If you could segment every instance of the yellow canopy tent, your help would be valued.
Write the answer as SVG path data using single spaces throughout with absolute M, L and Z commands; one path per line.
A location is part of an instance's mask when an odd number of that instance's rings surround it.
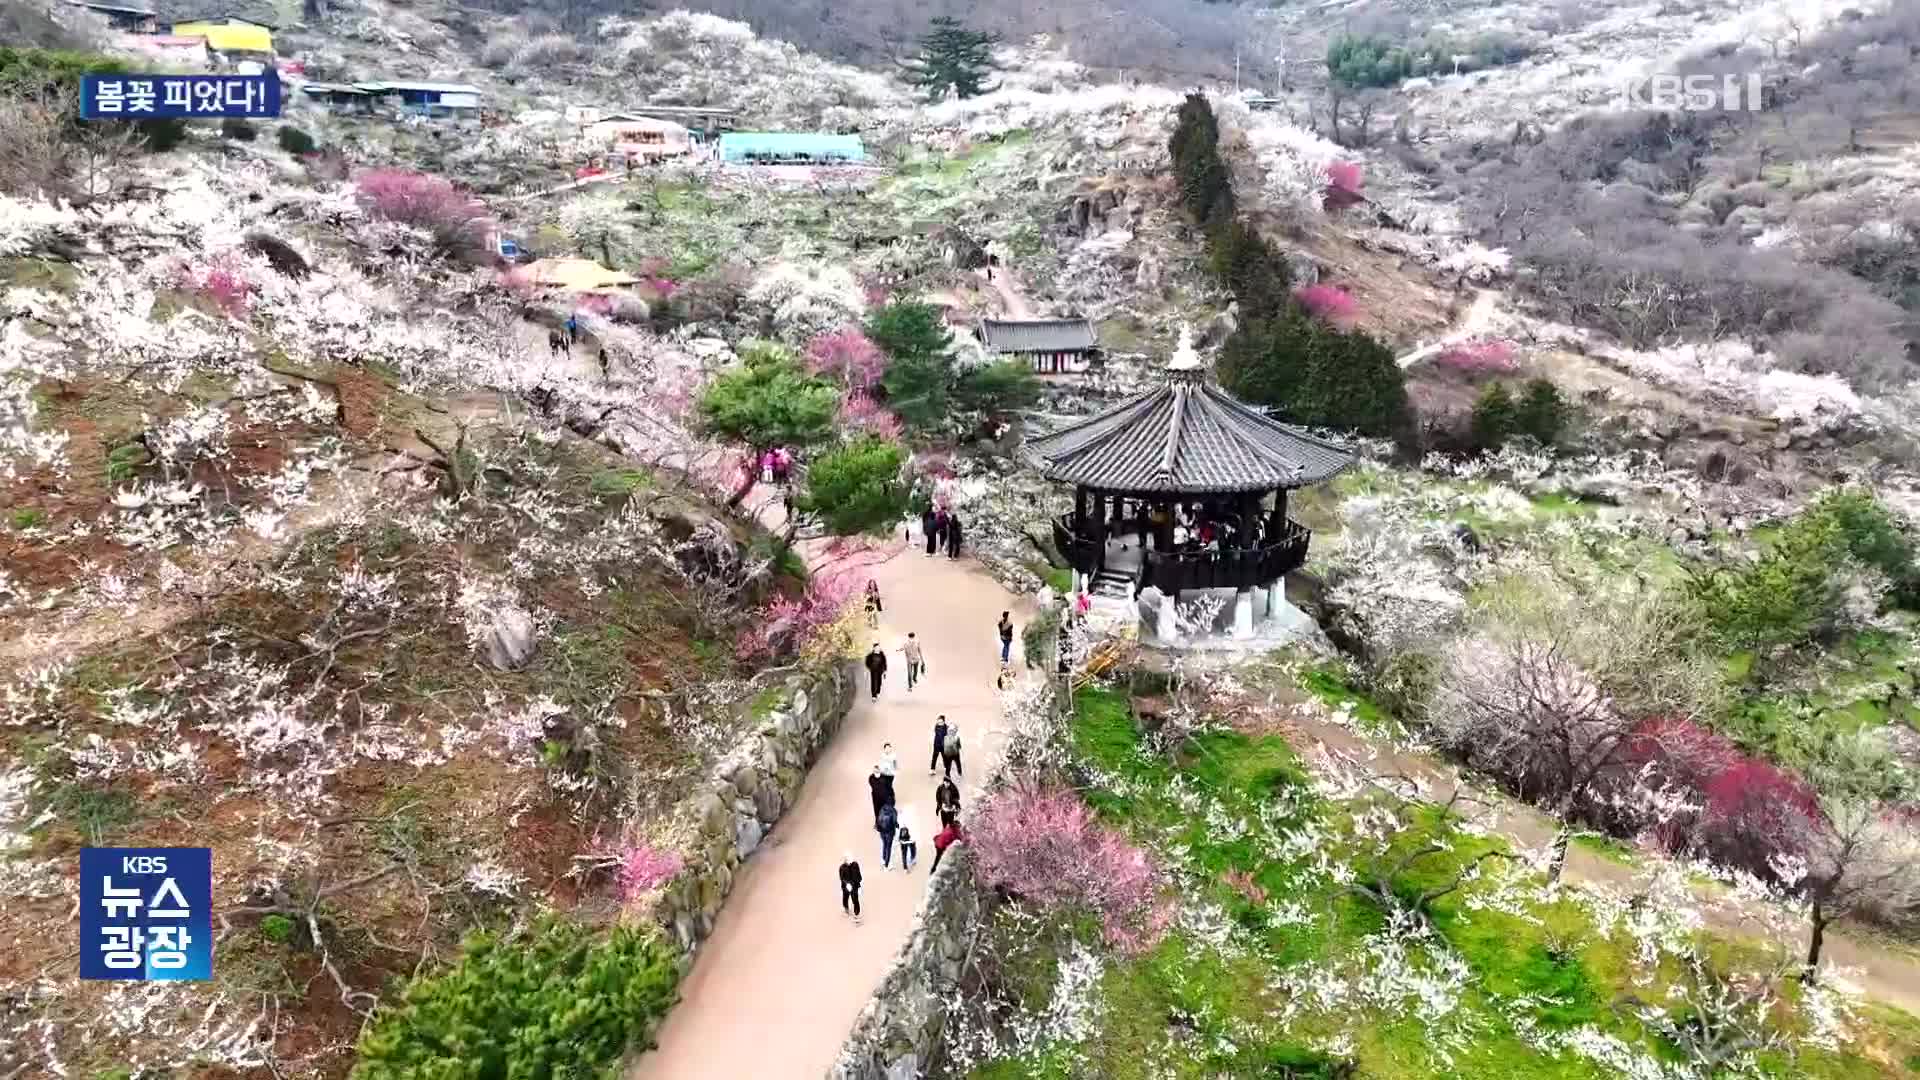
M 198 22 L 175 24 L 171 32 L 176 36 L 197 36 L 206 38 L 209 48 L 223 52 L 252 52 L 271 53 L 273 49 L 271 34 L 266 28 L 252 25 L 234 25 L 219 23 Z
M 601 290 L 636 284 L 640 279 L 634 275 L 607 268 L 590 259 L 578 258 L 550 258 L 534 261 L 527 268 L 531 281 L 538 285 L 561 288 L 581 292 Z

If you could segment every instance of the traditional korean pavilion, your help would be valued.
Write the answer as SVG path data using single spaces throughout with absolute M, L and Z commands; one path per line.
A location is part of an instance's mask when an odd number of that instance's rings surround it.
M 1098 594 L 1132 599 L 1150 585 L 1166 597 L 1158 622 L 1162 641 L 1174 639 L 1172 608 L 1184 591 L 1235 589 L 1234 633 L 1241 638 L 1254 634 L 1254 589 L 1265 591 L 1263 617 L 1279 615 L 1285 574 L 1304 565 L 1311 534 L 1287 517 L 1287 492 L 1330 478 L 1354 463 L 1351 453 L 1271 418 L 1229 395 L 1208 379 L 1184 329 L 1179 348 L 1167 367 L 1165 382 L 1093 417 L 1030 441 L 1027 452 L 1049 479 L 1075 486 L 1074 511 L 1053 523 L 1056 544 L 1075 572 L 1076 584 Z

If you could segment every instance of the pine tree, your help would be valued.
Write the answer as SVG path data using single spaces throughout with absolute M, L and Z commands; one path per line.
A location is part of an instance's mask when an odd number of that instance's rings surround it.
M 1545 379 L 1536 378 L 1527 383 L 1523 394 L 1514 407 L 1514 429 L 1516 433 L 1529 435 L 1544 446 L 1551 446 L 1556 443 L 1564 426 L 1568 409 L 1565 400 L 1553 383 Z
M 933 19 L 928 33 L 920 39 L 919 52 L 914 59 L 903 64 L 907 81 L 924 89 L 930 100 L 942 100 L 950 87 L 961 98 L 973 97 L 997 88 L 985 85 L 987 76 L 994 70 L 991 50 L 998 41 L 998 35 L 968 29 L 952 18 L 943 16 Z
M 1505 384 L 1496 382 L 1486 388 L 1475 403 L 1471 416 L 1471 433 L 1475 445 L 1483 450 L 1497 450 L 1514 433 L 1516 410 L 1512 396 Z

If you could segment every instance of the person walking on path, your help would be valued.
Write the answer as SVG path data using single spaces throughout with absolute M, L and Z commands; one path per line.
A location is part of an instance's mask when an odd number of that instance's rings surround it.
M 911 872 L 912 866 L 917 858 L 917 845 L 911 825 L 911 808 L 902 808 L 898 815 L 898 829 L 896 838 L 904 872 Z
M 880 836 L 883 869 L 890 868 L 892 849 L 898 828 L 898 813 L 895 806 L 890 803 L 882 806 L 876 814 L 875 827 Z
M 861 921 L 861 910 L 859 892 L 862 881 L 861 869 L 852 852 L 848 851 L 843 856 L 843 860 L 838 869 L 838 875 L 841 888 L 841 901 L 844 914 L 850 914 L 855 924 L 859 925 Z
M 939 536 L 938 520 L 934 511 L 931 507 L 922 514 L 921 522 L 925 544 L 925 557 L 931 557 L 935 554 Z
M 882 753 L 877 767 L 881 774 L 886 777 L 890 785 L 897 776 L 898 772 L 898 761 L 897 756 L 890 742 L 883 743 Z
M 877 815 L 882 806 L 893 804 L 896 800 L 893 777 L 882 772 L 880 767 L 877 763 L 873 768 L 868 779 L 873 814 Z
M 871 578 L 867 584 L 865 595 L 865 609 L 870 627 L 877 628 L 883 610 L 881 596 L 876 582 Z
M 921 645 L 913 632 L 909 632 L 903 650 L 907 666 L 906 677 L 908 690 L 912 691 L 925 670 L 924 653 Z
M 879 642 L 875 642 L 865 658 L 865 665 L 870 677 L 870 688 L 872 699 L 877 700 L 887 668 L 887 659 Z
M 1009 611 L 1003 611 L 997 625 L 997 629 L 1001 645 L 1000 662 L 1004 665 L 1010 663 L 1010 652 L 1014 637 L 1015 627 L 1011 620 Z
M 958 819 L 960 804 L 960 795 L 959 790 L 950 777 L 942 780 L 935 793 L 937 811 L 942 828 L 950 825 Z
M 933 776 L 943 754 L 945 741 L 949 731 L 949 727 L 945 714 L 940 714 L 937 718 L 933 728 L 932 752 L 929 762 L 929 776 Z
M 962 839 L 959 823 L 957 819 L 945 827 L 934 839 L 935 858 L 930 869 L 930 874 L 937 872 L 939 864 L 946 850 Z
M 956 515 L 950 515 L 947 527 L 947 548 L 949 559 L 959 559 L 963 538 L 963 531 L 960 518 Z
M 949 779 L 954 772 L 959 772 L 963 777 L 964 771 L 961 761 L 961 741 L 960 726 L 955 722 L 950 724 L 942 747 L 943 775 Z

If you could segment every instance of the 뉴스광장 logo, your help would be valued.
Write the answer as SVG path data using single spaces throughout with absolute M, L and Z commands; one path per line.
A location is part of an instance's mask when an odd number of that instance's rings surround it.
M 81 978 L 145 981 L 210 979 L 212 971 L 211 892 L 211 848 L 94 848 L 81 850 Z

